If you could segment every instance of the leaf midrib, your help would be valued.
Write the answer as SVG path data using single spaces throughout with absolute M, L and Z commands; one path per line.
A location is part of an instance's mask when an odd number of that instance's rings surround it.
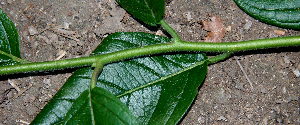
M 151 13 L 151 15 L 154 19 L 154 20 L 156 24 L 156 19 L 153 12 L 148 3 L 147 0 L 144 0 L 145 4 L 146 2 L 146 7 L 147 5 Z
M 161 78 L 149 83 L 138 87 L 125 92 L 123 94 L 117 95 L 117 98 L 120 98 L 126 95 L 134 92 L 147 87 L 150 86 L 155 85 L 153 84 L 159 83 L 159 82 L 174 76 L 186 71 L 198 66 L 201 65 L 207 61 L 205 60 L 203 61 L 202 61 L 190 66 L 190 67 L 185 68 L 179 71 L 164 77 L 161 77 Z

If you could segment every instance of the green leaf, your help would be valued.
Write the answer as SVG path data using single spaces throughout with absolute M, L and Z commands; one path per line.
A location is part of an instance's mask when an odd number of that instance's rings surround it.
M 84 125 L 91 124 L 99 124 L 107 125 L 111 124 L 120 125 L 124 124 L 127 125 L 133 125 L 137 124 L 137 122 L 135 118 L 126 106 L 121 102 L 119 98 L 116 97 L 108 91 L 102 88 L 96 87 L 90 93 L 90 89 L 85 90 L 80 96 L 76 99 L 71 108 L 66 115 L 65 119 L 60 123 L 58 124 L 73 124 L 71 125 L 80 124 L 86 124 Z
M 17 57 L 21 58 L 20 51 L 19 42 L 19 38 L 17 30 L 14 25 L 14 24 L 4 12 L 0 9 L 0 50 L 4 51 L 5 52 L 13 55 Z
M 145 23 L 149 25 L 154 26 L 162 20 L 164 14 L 165 6 L 165 1 L 163 0 L 117 0 L 118 3 L 126 10 L 134 16 L 136 17 Z
M 205 77 L 207 69 L 207 62 L 203 60 L 208 59 L 203 53 L 193 54 L 188 53 L 178 54 L 172 54 L 157 55 L 149 57 L 143 57 L 105 65 L 97 81 L 97 86 L 105 89 L 109 91 L 119 98 L 129 109 L 137 119 L 140 124 L 176 124 L 181 119 L 192 103 L 198 91 L 198 89 Z M 89 88 L 89 84 L 93 70 L 90 68 L 81 68 L 76 71 L 47 105 L 36 118 L 33 123 L 38 124 L 44 123 L 49 124 L 59 123 L 65 119 L 67 114 L 76 100 L 82 92 Z M 145 33 L 114 33 L 103 40 L 100 46 L 98 46 L 92 55 L 110 53 L 116 51 L 132 48 L 155 44 L 171 42 L 169 38 L 154 35 Z
M 16 61 L 16 58 L 21 58 L 20 54 L 19 39 L 18 33 L 13 23 L 5 13 L 0 9 L 0 66 L 12 65 L 17 64 L 20 62 Z
M 267 23 L 281 27 L 295 29 L 300 29 L 300 0 L 234 0 L 238 6 L 244 10 L 245 12 L 259 20 Z
M 4 54 L 1 54 L 0 52 L 0 66 L 14 65 L 19 64 L 21 63 L 12 59 L 14 58 L 11 58 L 11 57 Z

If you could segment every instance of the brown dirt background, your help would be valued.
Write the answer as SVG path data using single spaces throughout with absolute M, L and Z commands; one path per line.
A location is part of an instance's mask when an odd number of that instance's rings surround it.
M 206 79 L 199 91 L 194 103 L 183 119 L 180 124 L 300 124 L 300 100 L 299 91 L 300 79 L 296 72 L 300 70 L 300 58 L 299 47 L 289 47 L 264 50 L 250 51 L 237 53 L 233 56 L 221 62 L 209 66 Z M 65 52 L 65 56 L 61 59 L 88 56 L 97 45 L 109 34 L 119 31 L 136 31 L 147 32 L 155 34 L 157 31 L 151 31 L 136 21 L 120 7 L 116 7 L 113 0 L 87 0 L 83 1 L 75 0 L 8 0 L 0 2 L 0 6 L 4 12 L 8 15 L 15 24 L 18 30 L 20 38 L 21 53 L 23 58 L 32 61 L 45 61 L 54 60 L 62 54 L 61 52 Z M 246 14 L 231 0 L 173 0 L 167 5 L 165 13 L 165 20 L 177 31 L 183 40 L 196 41 L 201 41 L 208 32 L 202 29 L 201 21 L 208 20 L 210 16 L 219 16 L 223 21 L 225 26 L 228 30 L 222 40 L 226 42 L 278 37 L 283 37 L 273 32 L 279 30 L 285 31 L 285 36 L 289 36 L 300 35 L 299 31 L 284 29 L 262 23 Z M 62 71 L 51 71 L 42 73 L 20 74 L 0 77 L 0 124 L 25 124 L 30 123 L 39 112 L 63 84 L 72 73 L 73 69 Z M 68 31 L 76 31 L 80 41 L 62 36 L 57 32 L 44 29 L 49 25 L 65 27 Z M 247 79 L 246 76 L 251 80 L 252 86 Z M 242 72 L 241 67 L 244 69 L 246 75 Z M 41 33 L 37 35 L 29 36 L 35 33 Z M 71 32 L 65 34 L 72 36 Z

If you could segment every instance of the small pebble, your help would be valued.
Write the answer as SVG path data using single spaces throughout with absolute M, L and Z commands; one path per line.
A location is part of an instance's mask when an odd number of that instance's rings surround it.
M 29 27 L 28 25 L 28 30 L 30 35 L 34 35 L 38 33 L 37 29 L 34 27 L 30 25 Z
M 224 116 L 220 116 L 220 117 L 216 119 L 219 121 L 224 120 L 222 121 L 227 121 L 227 120 Z
M 244 28 L 245 30 L 249 30 L 251 28 L 252 24 L 252 22 L 250 20 L 246 19 L 246 25 L 245 23 Z
M 299 69 L 295 68 L 293 68 L 292 71 L 296 76 L 296 77 L 300 77 L 300 73 Z

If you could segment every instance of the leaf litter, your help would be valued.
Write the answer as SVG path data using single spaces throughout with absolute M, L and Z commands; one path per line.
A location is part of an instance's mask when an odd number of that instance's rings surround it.
M 220 17 L 216 16 L 212 16 L 210 19 L 212 20 L 210 21 L 204 21 L 202 22 L 203 28 L 204 30 L 209 31 L 207 35 L 203 40 L 205 42 L 221 42 L 223 37 L 224 37 L 226 29 L 224 27 L 223 22 Z

